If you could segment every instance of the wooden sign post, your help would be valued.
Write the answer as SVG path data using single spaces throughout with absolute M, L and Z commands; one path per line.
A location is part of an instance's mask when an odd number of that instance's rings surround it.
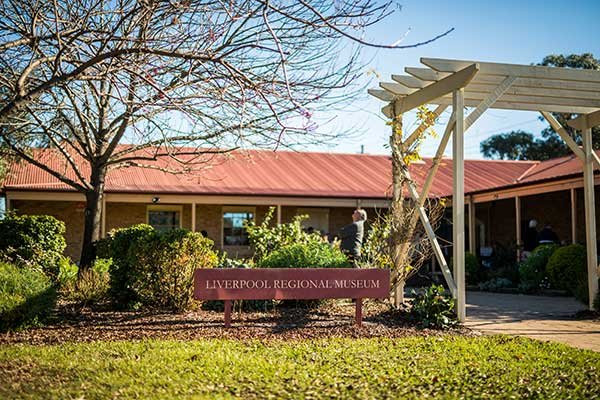
M 198 300 L 225 300 L 225 326 L 229 327 L 231 323 L 231 316 L 232 300 L 265 300 L 347 298 L 356 299 L 355 322 L 360 326 L 362 322 L 362 298 L 388 298 L 390 288 L 390 276 L 388 270 L 378 269 L 341 269 L 307 268 L 274 268 L 272 269 L 197 269 L 194 274 L 194 298 Z

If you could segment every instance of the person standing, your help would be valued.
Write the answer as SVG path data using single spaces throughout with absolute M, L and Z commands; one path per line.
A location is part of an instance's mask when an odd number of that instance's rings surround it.
M 539 244 L 559 244 L 560 242 L 558 236 L 552 228 L 552 226 L 548 224 L 546 224 L 539 234 Z
M 346 254 L 352 264 L 355 265 L 356 261 L 361 256 L 361 249 L 364 233 L 364 223 L 367 219 L 367 214 L 365 210 L 361 209 L 355 209 L 352 215 L 352 223 L 343 227 L 340 231 L 341 242 L 340 247 L 343 253 Z
M 533 219 L 529 221 L 528 227 L 525 232 L 524 239 L 524 245 L 523 250 L 526 252 L 532 252 L 538 245 L 538 241 L 537 220 Z

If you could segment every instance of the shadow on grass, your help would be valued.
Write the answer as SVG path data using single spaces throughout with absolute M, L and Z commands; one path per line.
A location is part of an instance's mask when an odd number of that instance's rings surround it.
M 6 332 L 10 330 L 17 330 L 33 326 L 38 326 L 48 319 L 56 303 L 57 296 L 56 289 L 52 286 L 49 287 L 33 296 L 28 297 L 26 301 L 15 306 L 7 309 L 0 313 L 0 332 Z

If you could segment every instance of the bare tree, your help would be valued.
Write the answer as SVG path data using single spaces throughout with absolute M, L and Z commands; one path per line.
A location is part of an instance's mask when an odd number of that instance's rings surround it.
M 238 1 L 158 0 L 5 0 L 0 7 L 0 143 L 24 161 L 35 165 L 86 196 L 85 224 L 81 264 L 89 266 L 93 256 L 92 242 L 99 238 L 102 201 L 106 177 L 110 170 L 135 165 L 174 172 L 189 171 L 208 161 L 210 155 L 241 147 L 277 147 L 326 139 L 312 120 L 312 112 L 351 99 L 361 68 L 359 49 L 365 45 L 392 48 L 412 47 L 370 44 L 361 37 L 365 28 L 380 21 L 393 11 L 393 3 L 353 0 L 287 1 L 257 0 Z M 49 149 L 53 157 L 40 158 L 34 150 L 41 148 Z M 61 159 L 60 167 L 49 159 Z

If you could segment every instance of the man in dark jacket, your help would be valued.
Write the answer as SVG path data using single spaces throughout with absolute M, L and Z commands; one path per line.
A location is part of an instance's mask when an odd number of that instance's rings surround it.
M 539 234 L 539 244 L 559 244 L 559 239 L 557 235 L 549 224 L 546 224 Z
M 352 215 L 353 222 L 350 224 L 343 227 L 340 231 L 341 243 L 340 248 L 348 257 L 353 264 L 361 255 L 361 249 L 364 232 L 364 223 L 367 218 L 367 214 L 365 210 L 360 209 L 356 209 Z

